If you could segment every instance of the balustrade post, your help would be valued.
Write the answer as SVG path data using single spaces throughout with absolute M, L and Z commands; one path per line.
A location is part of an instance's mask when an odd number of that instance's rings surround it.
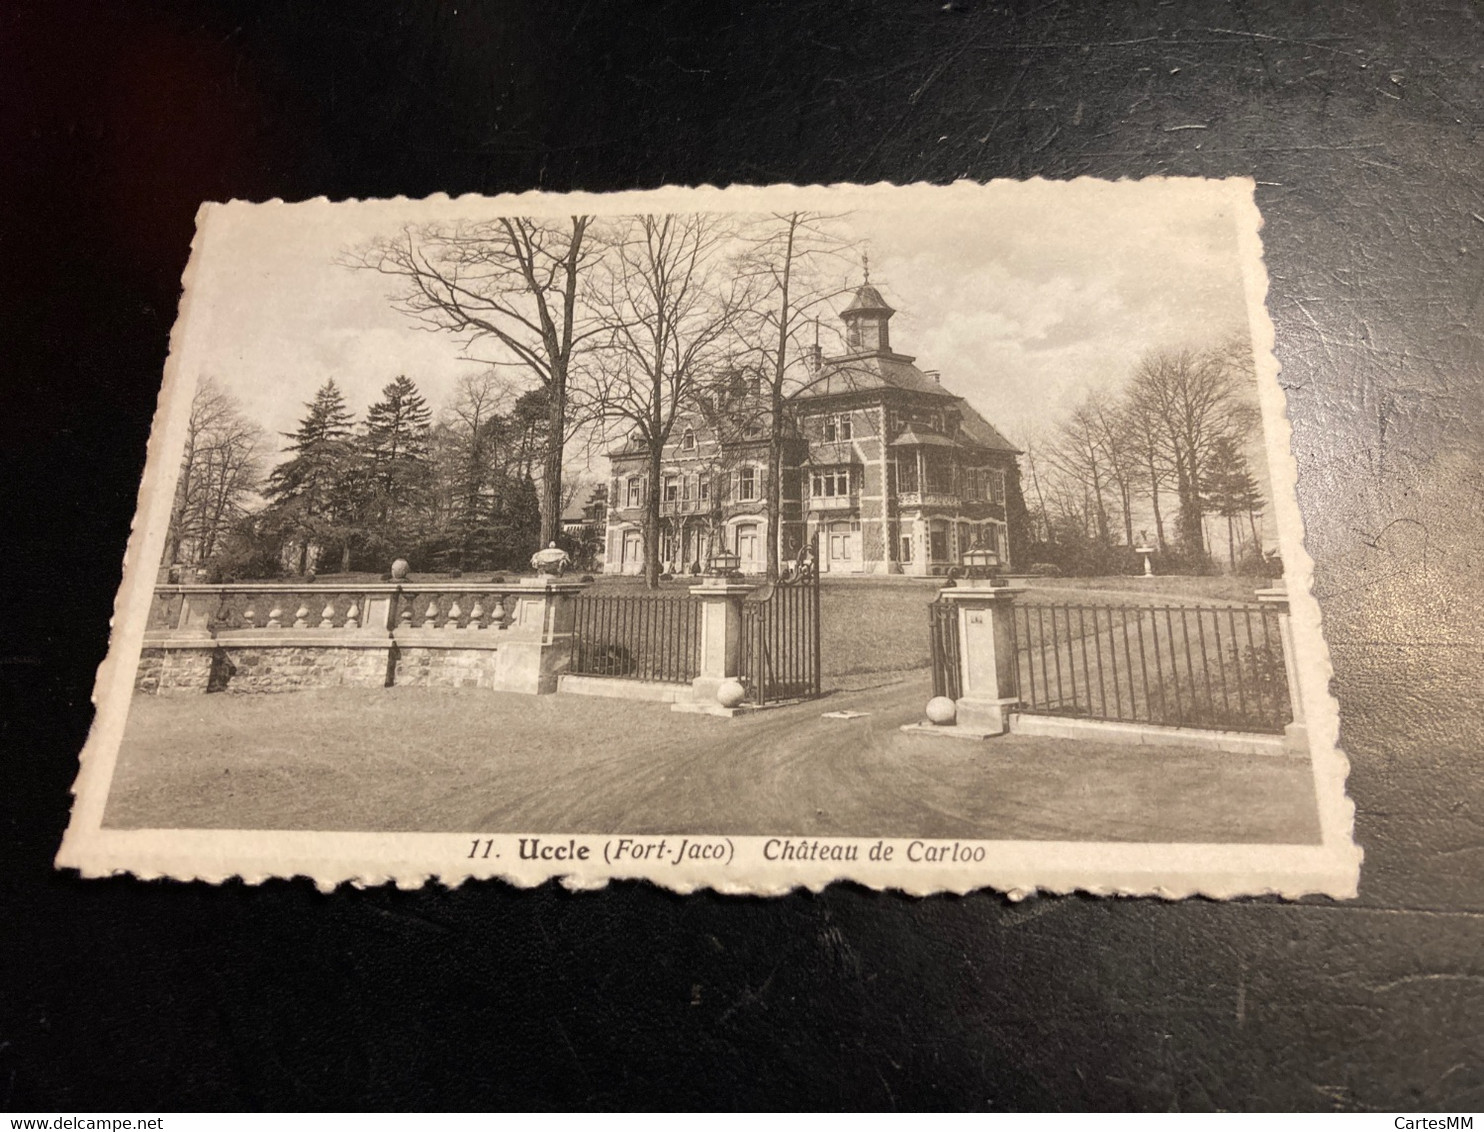
M 212 637 L 214 617 L 221 600 L 221 593 L 217 588 L 201 589 L 187 589 L 181 591 L 181 607 L 173 635 L 179 637 Z
M 571 638 L 575 625 L 574 597 L 586 588 L 586 583 L 542 575 L 534 579 L 522 579 L 498 595 L 492 628 L 504 628 L 498 639 L 496 676 L 493 686 L 501 690 L 538 694 L 554 693 L 571 656 Z
M 1309 747 L 1302 688 L 1299 677 L 1298 656 L 1293 631 L 1289 600 L 1285 585 L 1280 581 L 1275 587 L 1256 592 L 1256 598 L 1264 609 L 1264 616 L 1270 609 L 1276 616 L 1292 718 L 1284 728 L 1287 745 L 1294 750 L 1307 751 Z

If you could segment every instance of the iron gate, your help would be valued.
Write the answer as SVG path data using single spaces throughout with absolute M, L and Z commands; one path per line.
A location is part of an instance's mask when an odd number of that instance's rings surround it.
M 959 629 L 958 610 L 955 603 L 940 598 L 928 604 L 930 647 L 934 697 L 944 696 L 957 701 L 962 695 L 959 661 Z
M 740 667 L 749 702 L 760 704 L 814 697 L 821 695 L 819 574 L 816 536 L 779 580 L 762 586 L 743 600 Z

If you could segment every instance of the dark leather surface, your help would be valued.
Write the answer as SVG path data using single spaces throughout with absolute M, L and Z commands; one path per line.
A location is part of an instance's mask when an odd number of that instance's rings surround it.
M 0 22 L 0 350 L 6 539 L 0 804 L 0 1109 L 602 1106 L 1476 1108 L 1484 1101 L 1480 745 L 1481 319 L 1484 315 L 1479 9 L 1454 4 L 1044 4 L 784 2 L 752 4 L 382 5 L 13 3 Z M 1354 904 L 972 897 L 914 900 L 845 887 L 769 901 L 670 895 L 633 884 L 580 896 L 483 884 L 455 890 L 317 892 L 305 882 L 221 886 L 81 880 L 50 870 L 82 741 L 197 202 L 207 198 L 615 188 L 697 183 L 1168 174 L 1256 176 L 1304 510 L 1331 645 L 1366 866 Z

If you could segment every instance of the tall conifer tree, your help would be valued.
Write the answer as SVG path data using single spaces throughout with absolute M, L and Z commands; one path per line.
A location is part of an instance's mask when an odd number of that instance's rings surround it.
M 406 552 L 408 547 L 401 545 L 419 536 L 419 509 L 429 481 L 431 411 L 414 383 L 404 375 L 384 386 L 381 399 L 369 408 L 359 446 L 365 488 L 369 494 L 363 514 L 366 535 L 378 548 Z
M 285 435 L 291 441 L 286 450 L 294 455 L 273 469 L 265 493 L 275 513 L 276 524 L 296 545 L 298 573 L 307 572 L 312 545 L 322 551 L 328 544 L 345 539 L 344 521 L 347 517 L 346 476 L 352 452 L 351 432 L 352 416 L 334 379 L 328 379 L 305 408 L 309 410 L 294 433 Z

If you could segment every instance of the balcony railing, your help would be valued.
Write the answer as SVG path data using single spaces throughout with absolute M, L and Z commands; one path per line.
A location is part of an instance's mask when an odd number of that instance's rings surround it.
M 671 500 L 663 500 L 660 505 L 660 515 L 687 515 L 705 513 L 711 509 L 711 504 L 709 500 L 688 499 L 675 499 Z
M 955 507 L 959 506 L 964 502 L 958 494 L 950 492 L 931 492 L 898 492 L 896 498 L 899 506 L 934 506 Z

